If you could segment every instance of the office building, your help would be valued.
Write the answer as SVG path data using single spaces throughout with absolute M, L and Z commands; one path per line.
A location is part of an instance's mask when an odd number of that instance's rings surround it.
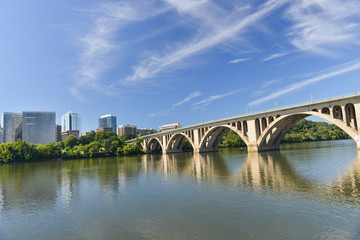
M 91 134 L 95 135 L 96 133 L 96 131 L 95 130 L 92 130 L 82 133 L 82 136 L 86 136 L 87 134 Z
M 81 120 L 81 116 L 77 113 L 70 111 L 61 116 L 61 132 L 70 131 L 78 130 L 81 135 L 81 126 L 82 128 Z
M 95 131 L 95 133 L 102 132 L 113 132 L 113 129 L 110 127 L 100 127 L 102 128 L 97 128 Z
M 116 116 L 115 116 L 111 114 L 107 114 L 109 115 L 104 115 L 99 118 L 99 124 L 98 128 L 112 128 L 112 131 L 115 132 L 116 132 Z
M 137 133 L 137 126 L 131 125 L 127 124 L 129 125 L 119 125 L 119 127 L 117 129 L 117 136 L 120 137 L 127 134 L 132 134 L 136 135 Z
M 3 143 L 4 142 L 3 135 L 3 129 L 0 125 L 0 143 Z
M 67 130 L 69 131 L 65 131 L 61 132 L 61 140 L 64 141 L 68 138 L 67 137 L 71 135 L 76 137 L 79 138 L 80 134 L 79 130 Z
M 183 127 L 180 123 L 171 123 L 173 124 L 168 124 L 160 126 L 160 130 L 163 131 L 171 130 Z
M 3 142 L 5 143 L 10 142 L 14 142 L 18 139 L 22 139 L 22 115 L 21 113 L 3 112 L 1 117 L 3 129 Z
M 22 139 L 29 143 L 41 144 L 45 144 L 56 141 L 56 116 L 55 112 L 51 112 L 29 111 L 23 111 L 22 114 Z
M 58 142 L 62 141 L 61 132 L 61 125 L 56 125 L 56 142 Z

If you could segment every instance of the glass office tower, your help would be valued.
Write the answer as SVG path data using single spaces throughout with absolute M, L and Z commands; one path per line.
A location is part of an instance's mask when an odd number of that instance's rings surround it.
M 3 112 L 1 117 L 2 121 L 3 131 L 3 142 L 7 143 L 10 142 L 14 142 L 18 139 L 22 139 L 22 115 L 21 113 Z
M 80 135 L 81 135 L 81 116 L 77 113 L 70 111 L 61 116 L 61 132 L 68 131 L 78 130 Z
M 29 143 L 42 144 L 46 144 L 50 142 L 56 142 L 56 117 L 55 112 L 43 112 L 27 111 L 22 112 L 22 139 Z
M 111 114 L 107 114 L 109 115 L 104 115 L 99 118 L 99 128 L 103 128 L 107 127 L 112 128 L 112 131 L 116 133 L 116 116 L 115 116 Z

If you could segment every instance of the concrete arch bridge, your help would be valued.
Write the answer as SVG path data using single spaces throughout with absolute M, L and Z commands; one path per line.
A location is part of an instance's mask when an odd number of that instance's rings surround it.
M 220 140 L 227 131 L 232 130 L 240 136 L 247 146 L 249 152 L 253 152 L 271 150 L 278 150 L 280 142 L 288 130 L 296 123 L 302 119 L 309 116 L 318 116 L 336 125 L 342 129 L 356 141 L 358 150 L 360 147 L 360 137 L 358 128 L 360 125 L 360 94 L 351 96 L 333 99 L 296 106 L 229 118 L 194 125 L 144 136 L 142 136 L 142 146 L 146 153 L 151 153 L 157 151 L 162 151 L 162 153 L 175 153 L 182 152 L 182 147 L 186 139 L 190 142 L 195 152 L 208 152 L 217 151 Z M 129 143 L 134 143 L 137 139 L 128 140 Z

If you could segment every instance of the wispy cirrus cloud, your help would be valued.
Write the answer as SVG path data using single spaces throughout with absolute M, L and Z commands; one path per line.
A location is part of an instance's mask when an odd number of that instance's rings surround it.
M 278 78 L 280 79 L 275 79 L 263 82 L 263 83 L 257 90 L 252 93 L 253 96 L 258 96 L 262 94 L 264 94 L 264 93 L 269 91 L 269 87 L 270 87 L 282 81 L 285 78 Z
M 173 108 L 175 108 L 184 104 L 190 101 L 194 98 L 199 96 L 202 94 L 198 91 L 191 93 L 189 96 L 182 100 L 173 104 L 172 107 Z
M 193 109 L 199 109 L 204 108 L 213 102 L 220 99 L 236 94 L 242 91 L 243 91 L 243 89 L 239 89 L 237 90 L 231 91 L 224 93 L 216 95 L 213 95 L 206 98 L 200 101 L 193 104 Z
M 284 79 L 282 78 L 278 78 L 280 79 L 275 79 L 267 81 L 266 81 L 262 84 L 260 88 L 265 89 L 263 88 L 268 88 L 268 87 L 280 82 Z
M 300 0 L 298 1 L 293 1 L 285 14 L 288 19 L 294 23 L 288 33 L 291 44 L 301 50 L 313 52 L 319 54 L 331 55 L 330 47 L 345 47 L 350 44 L 359 44 L 360 28 L 359 22 L 360 20 L 360 5 L 358 0 L 349 0 L 345 1 L 339 0 Z
M 263 62 L 271 60 L 285 56 L 290 54 L 291 53 L 293 52 L 284 52 L 282 53 L 276 53 L 271 55 L 267 57 L 262 60 Z
M 201 92 L 197 91 L 194 92 L 189 94 L 189 96 L 180 101 L 176 102 L 173 104 L 172 104 L 171 108 L 168 109 L 160 112 L 148 114 L 149 117 L 164 116 L 168 114 L 169 112 L 174 110 L 178 107 L 184 104 L 189 102 L 194 98 L 201 96 Z
M 249 103 L 247 104 L 250 106 L 256 105 L 273 99 L 294 91 L 299 90 L 308 85 L 324 80 L 352 71 L 360 69 L 360 62 L 359 60 L 357 61 L 348 63 L 337 67 L 339 69 L 324 73 L 323 73 L 319 75 L 305 80 L 300 82 L 294 83 L 271 94 L 265 97 L 261 98 L 260 98 Z
M 96 90 L 104 94 L 112 94 L 112 88 L 101 84 L 101 78 L 104 73 L 111 68 L 116 65 L 116 54 L 123 50 L 119 41 L 116 41 L 116 34 L 123 28 L 132 23 L 151 18 L 167 10 L 167 7 L 163 6 L 151 1 L 139 0 L 141 1 L 123 2 L 108 2 L 100 4 L 89 10 L 83 10 L 80 12 L 87 14 L 91 20 L 86 31 L 79 34 L 77 39 L 78 43 L 81 48 L 81 52 L 78 59 L 79 65 L 76 74 L 76 82 L 70 90 L 75 95 L 79 94 L 78 88 L 88 88 Z M 145 7 L 148 11 L 142 11 Z
M 251 59 L 249 58 L 240 58 L 238 59 L 234 59 L 228 62 L 228 63 L 235 64 L 241 62 L 247 61 Z
M 168 4 L 176 9 L 187 18 L 192 20 L 195 19 L 197 24 L 201 24 L 201 31 L 194 37 L 183 43 L 179 43 L 172 47 L 161 53 L 154 54 L 150 57 L 142 60 L 140 64 L 134 67 L 134 73 L 126 78 L 126 82 L 131 83 L 153 78 L 159 74 L 175 70 L 179 68 L 184 60 L 199 54 L 205 51 L 228 41 L 232 41 L 238 38 L 240 33 L 242 33 L 248 28 L 262 19 L 276 9 L 277 9 L 287 2 L 286 0 L 277 0 L 279 1 L 270 0 L 266 2 L 251 13 L 243 14 L 242 11 L 248 11 L 249 8 L 238 8 L 230 13 L 220 8 L 211 1 L 206 1 L 202 0 L 194 1 L 187 0 L 183 2 L 172 0 L 167 0 Z M 237 16 L 241 13 L 242 17 Z

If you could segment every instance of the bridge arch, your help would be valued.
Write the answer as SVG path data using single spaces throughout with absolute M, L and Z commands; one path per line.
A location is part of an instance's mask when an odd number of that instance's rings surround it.
M 345 105 L 345 111 L 346 121 L 346 125 L 355 129 L 358 130 L 357 121 L 356 122 L 355 106 L 351 103 L 349 103 Z
M 270 150 L 274 150 L 279 149 L 280 142 L 290 128 L 294 126 L 300 120 L 312 115 L 322 118 L 334 124 L 343 130 L 353 139 L 357 142 L 360 142 L 360 138 L 357 131 L 355 111 L 354 112 L 350 104 L 348 108 L 348 112 L 344 112 L 349 115 L 349 121 L 343 121 L 342 112 L 340 106 L 336 106 L 332 109 L 334 114 L 336 111 L 336 116 L 331 117 L 330 113 L 330 109 L 326 108 L 322 108 L 321 113 L 313 111 L 303 112 L 281 116 L 269 125 L 267 129 L 260 135 L 257 141 L 258 151 Z
M 163 150 L 164 149 L 162 143 L 156 138 L 152 138 L 150 139 L 149 139 L 146 145 L 146 153 L 153 153 L 159 151 L 159 152 Z
M 225 134 L 230 130 L 231 130 L 238 134 L 248 147 L 249 143 L 248 139 L 242 132 L 242 131 L 237 130 L 237 128 L 230 125 L 221 125 L 219 126 L 213 127 L 207 132 L 206 133 L 201 140 L 199 146 L 199 152 L 206 152 L 217 151 L 220 141 L 224 135 Z
M 166 153 L 175 153 L 182 152 L 182 147 L 185 141 L 188 140 L 190 143 L 193 149 L 195 149 L 193 141 L 187 135 L 183 133 L 176 133 L 178 134 L 174 134 L 169 140 L 166 147 Z

